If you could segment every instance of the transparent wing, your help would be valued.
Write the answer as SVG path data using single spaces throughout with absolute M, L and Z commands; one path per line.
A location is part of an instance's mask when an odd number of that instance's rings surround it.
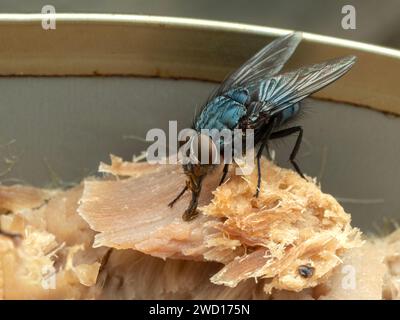
M 291 72 L 275 76 L 267 80 L 252 84 L 248 89 L 251 95 L 252 101 L 256 102 L 251 112 L 253 117 L 260 113 L 267 113 L 272 116 L 280 112 L 333 82 L 345 74 L 352 67 L 356 60 L 356 56 L 346 56 L 346 57 L 334 59 L 310 66 L 304 67 Z
M 214 97 L 233 88 L 244 87 L 250 84 L 272 76 L 278 73 L 293 53 L 300 42 L 302 37 L 301 32 L 295 32 L 279 38 L 270 43 L 261 50 L 225 79 L 220 86 L 212 96 Z

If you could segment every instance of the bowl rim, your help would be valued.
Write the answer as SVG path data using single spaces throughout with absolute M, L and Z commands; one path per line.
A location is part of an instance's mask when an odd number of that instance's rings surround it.
M 134 24 L 143 24 L 151 26 L 183 27 L 187 27 L 208 30 L 218 30 L 234 32 L 240 32 L 260 34 L 264 34 L 277 37 L 295 31 L 290 29 L 270 27 L 261 25 L 205 19 L 177 17 L 169 16 L 122 14 L 94 13 L 55 13 L 54 16 L 58 22 L 100 23 L 119 24 L 123 23 Z M 339 46 L 386 55 L 398 58 L 400 58 L 400 50 L 393 48 L 382 46 L 341 38 L 306 32 L 302 32 L 303 40 L 326 44 L 333 44 Z M 0 24 L 5 23 L 11 23 L 41 22 L 50 15 L 31 13 L 0 13 Z
M 19 14 L 7 13 L 0 16 L 0 76 L 137 76 L 202 80 L 220 82 L 226 74 L 252 54 L 267 41 L 288 33 L 293 30 L 238 23 L 189 18 L 125 14 L 72 13 L 40 14 Z M 318 98 L 339 101 L 400 115 L 400 96 L 398 88 L 400 65 L 400 50 L 349 40 L 303 32 L 303 40 L 298 49 L 300 58 L 294 58 L 294 62 L 307 63 L 316 63 L 331 56 L 354 54 L 359 57 L 358 62 L 349 73 L 337 82 L 312 96 Z M 42 29 L 39 24 L 50 17 L 56 18 L 58 33 Z M 227 53 L 232 52 L 232 56 L 227 57 Z M 142 46 L 135 46 L 139 41 Z

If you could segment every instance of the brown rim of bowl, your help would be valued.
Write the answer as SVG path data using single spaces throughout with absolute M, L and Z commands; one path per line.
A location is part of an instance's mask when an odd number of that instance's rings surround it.
M 112 14 L 55 14 L 56 30 L 46 30 L 42 28 L 42 20 L 49 18 L 40 14 L 0 14 L 0 76 L 136 76 L 202 80 L 219 82 L 233 69 L 238 66 L 273 38 L 292 31 L 261 26 L 185 18 Z M 301 65 L 310 64 L 336 57 L 352 54 L 358 56 L 358 61 L 351 71 L 340 80 L 315 94 L 316 98 L 345 102 L 355 105 L 368 107 L 385 112 L 400 115 L 399 75 L 400 71 L 400 51 L 368 44 L 308 33 L 303 33 L 303 40 L 287 67 L 291 69 Z

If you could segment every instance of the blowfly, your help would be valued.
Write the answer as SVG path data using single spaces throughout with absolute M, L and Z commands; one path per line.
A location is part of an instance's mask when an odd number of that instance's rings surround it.
M 297 134 L 297 138 L 289 159 L 294 168 L 300 176 L 304 176 L 295 160 L 301 144 L 303 133 L 302 127 L 298 125 L 289 127 L 287 125 L 289 121 L 295 119 L 301 107 L 300 102 L 310 95 L 333 82 L 345 74 L 352 67 L 356 60 L 355 56 L 347 56 L 300 68 L 291 72 L 279 73 L 284 65 L 291 56 L 302 39 L 301 33 L 295 32 L 277 39 L 266 46 L 225 79 L 209 98 L 194 118 L 193 129 L 200 135 L 201 129 L 218 130 L 229 129 L 254 130 L 254 144 L 258 149 L 256 155 L 258 174 L 258 179 L 255 197 L 259 195 L 261 182 L 260 159 L 264 150 L 268 151 L 268 144 L 270 140 L 283 138 L 293 134 Z M 169 205 L 171 207 L 187 190 L 191 190 L 192 196 L 189 205 L 183 216 L 185 222 L 195 218 L 198 213 L 197 208 L 203 180 L 217 165 L 206 163 L 190 163 L 182 165 L 187 178 L 186 186 Z M 220 184 L 226 177 L 229 165 L 225 163 Z

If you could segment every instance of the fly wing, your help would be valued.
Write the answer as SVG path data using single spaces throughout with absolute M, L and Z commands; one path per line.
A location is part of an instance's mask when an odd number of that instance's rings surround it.
M 279 38 L 270 43 L 261 50 L 225 79 L 217 90 L 212 96 L 212 98 L 233 88 L 241 87 L 245 87 L 251 83 L 266 79 L 278 73 L 293 53 L 300 42 L 302 37 L 301 32 L 295 32 Z
M 346 57 L 334 59 L 310 66 L 304 67 L 291 72 L 275 76 L 264 81 L 254 83 L 247 88 L 251 95 L 251 99 L 254 103 L 249 117 L 255 119 L 261 112 L 273 116 L 333 82 L 350 70 L 356 60 L 356 56 L 346 56 Z

